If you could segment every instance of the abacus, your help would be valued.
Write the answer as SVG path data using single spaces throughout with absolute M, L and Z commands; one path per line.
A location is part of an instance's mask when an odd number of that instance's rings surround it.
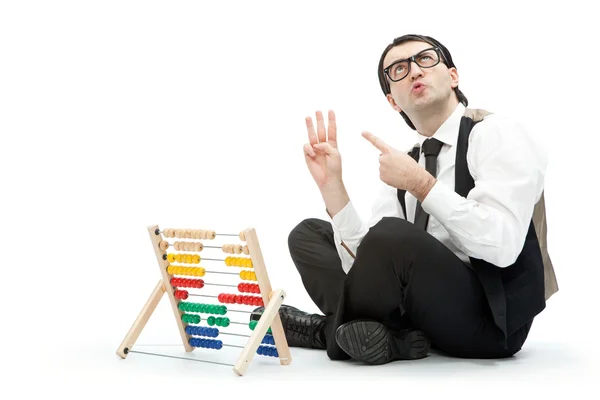
M 117 355 L 124 359 L 131 353 L 162 355 L 134 350 L 133 346 L 164 294 L 168 295 L 185 351 L 190 352 L 199 348 L 215 351 L 227 346 L 242 348 L 235 364 L 188 358 L 190 360 L 232 366 L 235 373 L 240 376 L 245 374 L 254 355 L 278 358 L 281 365 L 291 364 L 291 356 L 279 314 L 279 310 L 286 295 L 283 289 L 272 290 L 255 228 L 249 228 L 236 234 L 197 229 L 160 229 L 157 224 L 147 228 L 162 276 L 152 293 L 117 350 Z M 247 336 L 245 346 L 228 345 L 218 338 L 222 335 Z M 202 240 L 212 241 L 220 235 L 232 242 L 231 237 L 237 237 L 242 243 L 226 243 L 219 246 L 206 245 Z M 252 334 L 244 335 L 225 332 L 232 324 L 247 325 Z M 227 314 L 237 315 L 260 314 L 258 321 L 235 322 Z M 265 307 L 262 312 L 228 309 L 228 304 L 239 306 Z M 224 258 L 211 258 L 199 255 L 209 249 L 225 253 Z M 238 285 L 217 283 L 218 277 L 231 279 L 234 275 L 242 280 Z M 187 301 L 190 297 L 212 298 L 212 301 L 199 303 Z M 208 287 L 216 288 L 218 294 L 201 294 Z M 213 267 L 209 269 L 199 266 L 201 262 L 210 262 Z M 211 282 L 200 278 L 215 277 Z M 244 294 L 236 294 L 232 288 Z

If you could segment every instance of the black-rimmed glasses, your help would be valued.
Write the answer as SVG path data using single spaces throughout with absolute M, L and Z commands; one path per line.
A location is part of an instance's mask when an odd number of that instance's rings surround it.
M 389 79 L 395 82 L 402 80 L 409 74 L 412 62 L 415 62 L 420 68 L 431 68 L 437 65 L 441 60 L 439 48 L 433 47 L 421 51 L 418 53 L 406 59 L 396 61 L 386 68 L 385 67 L 384 72 L 388 77 Z

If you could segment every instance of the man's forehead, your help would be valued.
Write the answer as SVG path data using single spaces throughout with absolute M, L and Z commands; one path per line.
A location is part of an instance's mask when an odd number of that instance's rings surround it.
M 417 53 L 422 50 L 433 47 L 431 44 L 425 42 L 415 41 L 409 41 L 401 44 L 390 49 L 386 56 L 384 60 L 384 66 L 390 65 L 393 61 L 407 58 Z

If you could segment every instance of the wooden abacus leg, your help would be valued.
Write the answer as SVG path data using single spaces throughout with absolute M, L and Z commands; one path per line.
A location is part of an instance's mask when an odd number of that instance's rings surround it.
M 262 340 L 270 326 L 273 324 L 275 317 L 279 317 L 279 309 L 283 302 L 286 294 L 282 289 L 280 289 L 275 291 L 271 292 L 270 300 L 256 326 L 247 344 L 241 353 L 233 369 L 235 373 L 241 376 L 245 373 Z M 281 354 L 279 355 L 282 365 L 286 360 L 282 359 L 287 356 Z
M 152 314 L 156 308 L 162 297 L 165 292 L 165 289 L 162 278 L 158 283 L 148 300 L 144 306 L 118 349 L 116 353 L 122 358 L 126 358 L 128 351 L 134 344 Z

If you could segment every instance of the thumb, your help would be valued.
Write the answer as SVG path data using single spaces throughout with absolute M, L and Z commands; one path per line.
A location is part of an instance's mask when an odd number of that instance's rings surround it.
M 390 150 L 389 146 L 381 139 L 369 132 L 363 132 L 362 135 L 365 138 L 378 149 L 383 153 L 388 153 Z

